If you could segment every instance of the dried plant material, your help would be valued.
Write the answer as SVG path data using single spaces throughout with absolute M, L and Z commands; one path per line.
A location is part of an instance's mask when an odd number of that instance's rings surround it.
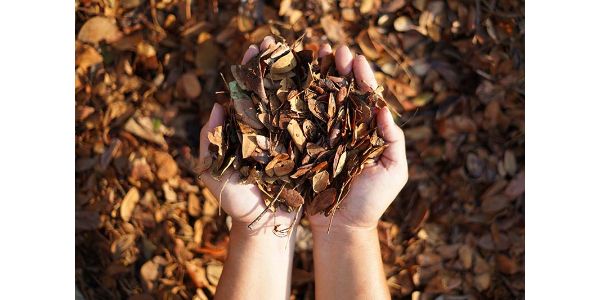
M 493 214 L 499 212 L 505 208 L 510 203 L 510 199 L 506 196 L 502 194 L 498 194 L 496 195 L 484 198 L 483 202 L 482 203 L 482 212 L 489 214 Z
M 300 207 L 303 203 L 304 205 L 304 200 L 302 196 L 296 191 L 292 189 L 289 189 L 285 187 L 282 187 L 282 191 L 280 195 L 280 197 L 285 203 L 287 205 L 292 208 L 296 209 Z
M 439 1 L 435 0 L 337 1 L 247 1 L 237 6 L 178 0 L 162 1 L 75 1 L 75 107 L 76 117 L 75 252 L 77 289 L 88 299 L 212 299 L 216 287 L 201 278 L 208 264 L 226 258 L 230 234 L 218 212 L 218 201 L 197 178 L 197 169 L 216 176 L 235 168 L 248 183 L 263 183 L 265 201 L 273 198 L 283 186 L 303 196 L 305 215 L 327 213 L 344 206 L 345 180 L 356 177 L 364 163 L 373 163 L 384 149 L 371 129 L 378 106 L 352 88 L 352 76 L 337 75 L 334 55 L 317 58 L 319 46 L 327 41 L 335 48 L 345 42 L 353 53 L 366 55 L 398 125 L 404 130 L 410 179 L 378 225 L 382 256 L 392 298 L 524 298 L 525 112 L 524 1 Z M 291 297 L 310 300 L 313 279 L 310 231 L 304 219 L 297 228 L 295 276 Z M 211 156 L 197 158 L 199 130 L 209 117 L 213 101 L 220 102 L 227 112 L 219 146 L 210 143 Z M 260 123 L 242 121 L 225 91 L 230 91 L 219 75 L 229 80 L 239 79 Z M 251 43 L 258 46 L 265 35 L 275 36 L 275 46 L 233 73 L 227 62 L 238 61 Z M 180 170 L 166 181 L 158 178 L 154 152 L 169 152 Z M 286 154 L 295 167 L 285 176 L 268 176 L 263 168 L 279 154 Z M 84 37 L 97 17 L 108 19 L 109 30 L 121 36 L 115 41 L 103 33 L 92 39 Z M 127 222 L 121 216 L 122 199 L 135 186 L 142 195 Z M 178 86 L 188 72 L 201 83 L 200 96 L 189 100 Z M 284 73 L 271 72 L 272 63 L 292 52 L 297 66 Z M 305 137 L 304 149 L 298 148 L 287 131 L 290 120 L 297 120 Z M 312 189 L 312 176 L 326 169 L 331 184 L 317 195 Z M 256 148 L 249 157 L 242 158 L 243 135 L 256 137 Z M 437 265 L 419 266 L 418 255 L 432 252 L 443 258 Z M 153 285 L 149 290 L 141 270 L 150 259 L 157 268 L 158 276 L 146 276 Z M 335 158 L 340 145 L 345 145 L 346 161 L 337 177 Z M 295 212 L 280 195 L 273 209 Z M 334 94 L 336 117 L 330 118 L 330 95 Z M 290 49 L 283 40 L 291 42 L 306 32 L 304 38 Z M 201 205 L 198 212 L 190 193 L 196 195 Z
M 329 188 L 317 194 L 310 205 L 308 206 L 307 213 L 313 215 L 325 210 L 330 207 L 335 203 L 336 199 L 337 193 L 335 188 Z
M 103 58 L 98 52 L 95 48 L 88 45 L 83 44 L 77 48 L 76 59 L 75 65 L 82 70 L 86 70 L 90 67 L 103 62 Z
M 491 277 L 489 273 L 484 273 L 476 276 L 475 276 L 474 280 L 474 284 L 476 289 L 481 292 L 486 290 L 490 287 L 491 281 Z
M 341 23 L 334 19 L 332 15 L 328 15 L 321 18 L 320 21 L 321 25 L 327 36 L 332 42 L 338 42 L 342 43 L 346 41 L 346 34 L 343 28 Z
M 300 150 L 304 149 L 305 141 L 306 143 L 306 138 L 300 125 L 296 119 L 292 119 L 288 124 L 287 129 L 295 144 Z
M 136 187 L 132 187 L 127 193 L 123 199 L 120 209 L 120 213 L 121 217 L 125 222 L 129 221 L 132 215 L 132 213 L 140 198 L 140 195 L 138 190 Z
M 96 44 L 102 41 L 106 41 L 108 43 L 112 43 L 116 41 L 121 38 L 122 34 L 121 32 L 115 23 L 115 21 L 105 17 L 99 16 L 90 19 L 82 26 L 79 32 L 77 38 L 81 41 L 89 43 Z
M 258 143 L 256 137 L 248 134 L 243 134 L 242 141 L 242 158 L 247 158 L 252 156 L 258 145 L 257 146 Z
M 180 77 L 177 83 L 177 90 L 179 94 L 183 97 L 187 99 L 194 99 L 198 97 L 201 93 L 202 89 L 199 81 L 194 73 L 186 73 Z
M 164 182 L 162 185 L 162 189 L 164 196 L 165 200 L 168 202 L 176 202 L 177 200 L 177 194 L 174 190 L 169 184 L 168 182 Z
M 205 268 L 202 265 L 202 261 L 198 259 L 194 259 L 187 262 L 186 261 L 185 266 L 187 274 L 191 279 L 197 289 L 200 289 L 208 286 L 209 284 L 207 277 Z
M 155 162 L 158 168 L 156 174 L 159 179 L 165 181 L 171 178 L 176 175 L 177 175 L 178 171 L 178 167 L 176 161 L 172 158 L 170 154 L 165 152 L 156 152 L 154 155 Z
M 405 16 L 399 16 L 394 22 L 394 29 L 397 31 L 402 32 L 410 30 L 415 28 L 410 18 Z
M 378 159 L 386 145 L 376 132 L 376 120 L 371 112 L 386 104 L 377 94 L 358 91 L 352 78 L 334 77 L 335 73 L 322 74 L 313 70 L 321 70 L 320 62 L 310 50 L 296 51 L 285 44 L 279 42 L 260 53 L 245 64 L 230 67 L 235 81 L 228 83 L 233 109 L 228 112 L 236 118 L 227 118 L 224 126 L 219 126 L 208 136 L 212 146 L 213 175 L 218 176 L 231 166 L 242 171 L 242 180 L 257 184 L 265 196 L 265 204 L 273 211 L 280 205 L 292 212 L 306 202 L 311 214 L 332 213 L 336 190 L 348 189 L 354 176 L 361 172 L 363 165 Z M 349 150 L 354 152 L 354 163 L 346 164 Z M 320 200 L 316 205 L 309 205 L 315 198 Z M 329 19 L 324 19 L 326 24 L 333 22 Z M 321 197 L 317 195 L 329 188 Z M 257 177 L 250 174 L 264 174 Z
M 187 199 L 188 205 L 188 211 L 190 215 L 191 216 L 196 217 L 200 216 L 201 212 L 201 208 L 200 199 L 194 193 L 190 193 L 188 196 L 188 201 Z
M 334 169 L 333 178 L 334 178 L 339 175 L 342 171 L 346 160 L 346 153 L 345 148 L 343 145 L 339 145 L 337 151 L 336 151 L 333 163 L 333 171 Z
M 297 63 L 295 58 L 292 52 L 290 51 L 285 55 L 281 57 L 274 62 L 271 67 L 271 71 L 272 73 L 281 74 L 286 73 L 292 71 L 293 68 L 296 67 Z
M 126 123 L 124 127 L 125 130 L 132 133 L 141 138 L 155 143 L 159 145 L 163 148 L 167 148 L 167 144 L 163 134 L 167 132 L 166 130 L 155 130 L 151 120 L 146 117 L 140 117 L 136 118 L 130 118 Z
M 458 249 L 458 253 L 460 261 L 464 269 L 470 269 L 472 265 L 473 259 L 473 252 L 472 248 L 466 245 L 463 245 Z
M 142 266 L 140 270 L 140 275 L 143 280 L 145 290 L 149 291 L 154 289 L 157 280 L 159 276 L 159 267 L 161 267 L 152 260 L 147 260 Z
M 325 170 L 314 175 L 312 179 L 312 186 L 315 193 L 318 193 L 326 189 L 330 182 L 329 181 L 329 173 Z
M 236 82 L 230 82 L 229 87 L 231 93 L 231 97 L 233 101 L 234 107 L 238 117 L 246 124 L 250 126 L 255 129 L 262 129 L 264 126 L 258 118 L 256 110 L 252 101 L 240 88 Z
M 208 280 L 208 281 L 211 285 L 216 286 L 223 270 L 223 266 L 221 263 L 213 262 L 214 263 L 209 263 L 206 267 L 206 276 Z
M 502 273 L 510 275 L 514 274 L 519 271 L 518 270 L 517 264 L 515 260 L 508 257 L 508 256 L 501 254 L 497 255 L 496 256 L 496 265 L 497 267 Z
M 265 167 L 265 171 L 268 176 L 283 176 L 289 174 L 294 168 L 294 161 L 290 160 L 288 154 L 283 153 L 278 155 L 269 162 Z

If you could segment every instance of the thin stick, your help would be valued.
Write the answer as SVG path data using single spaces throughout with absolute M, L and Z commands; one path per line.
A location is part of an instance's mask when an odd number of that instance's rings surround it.
M 287 241 L 284 249 L 287 249 L 291 240 L 291 238 L 293 234 L 295 226 L 294 226 L 298 218 L 299 212 L 301 211 L 303 204 L 297 209 L 296 213 L 291 225 L 291 230 L 289 234 L 288 239 Z
M 252 226 L 262 218 L 266 213 L 274 204 L 274 203 L 278 201 L 278 198 L 283 190 L 283 188 L 282 187 L 276 196 L 263 211 L 257 218 L 248 225 L 248 228 L 252 230 Z

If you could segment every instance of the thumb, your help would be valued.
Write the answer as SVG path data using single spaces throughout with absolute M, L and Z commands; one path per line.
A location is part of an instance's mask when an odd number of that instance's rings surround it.
M 388 107 L 386 106 L 379 110 L 377 117 L 377 124 L 379 133 L 388 145 L 387 149 L 383 153 L 382 155 L 384 166 L 388 168 L 393 165 L 400 164 L 406 166 L 405 140 L 403 131 L 395 123 Z
M 200 168 L 199 172 L 203 172 L 209 168 L 212 162 L 209 150 L 210 141 L 208 139 L 208 133 L 214 130 L 214 128 L 223 124 L 224 118 L 225 113 L 223 108 L 219 103 L 215 103 L 211 112 L 210 117 L 206 124 L 202 128 L 200 134 L 199 156 Z

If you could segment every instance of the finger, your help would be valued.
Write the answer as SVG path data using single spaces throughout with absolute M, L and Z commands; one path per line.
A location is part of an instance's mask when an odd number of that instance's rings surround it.
M 335 54 L 335 58 L 336 68 L 340 74 L 340 75 L 344 76 L 349 74 L 352 70 L 352 66 L 353 56 L 350 50 L 347 46 L 343 45 L 336 50 Z
M 260 45 L 260 51 L 263 51 L 269 48 L 270 46 L 275 44 L 275 39 L 271 36 L 265 36 L 263 40 Z
M 327 43 L 324 43 L 326 44 L 321 45 L 320 50 L 319 48 L 318 55 L 319 57 L 323 57 L 325 56 L 333 53 L 331 46 Z
M 242 64 L 245 64 L 255 56 L 259 53 L 259 48 L 255 45 L 254 44 L 250 46 L 249 47 L 245 53 L 242 60 Z
M 401 164 L 406 165 L 405 141 L 402 129 L 395 124 L 391 113 L 388 107 L 381 108 L 377 115 L 377 121 L 379 133 L 388 145 L 383 154 L 382 153 L 383 159 L 382 161 L 387 168 L 392 165 Z
M 370 66 L 365 56 L 359 55 L 354 59 L 353 64 L 353 69 L 354 75 L 359 87 L 363 91 L 367 91 L 376 90 L 378 85 L 373 71 Z
M 223 124 L 224 117 L 225 113 L 221 105 L 216 102 L 213 106 L 209 119 L 206 123 L 202 128 L 200 134 L 200 138 L 199 153 L 200 163 L 204 165 L 203 163 L 208 159 L 210 159 L 209 147 L 208 132 L 213 131 L 215 127 Z

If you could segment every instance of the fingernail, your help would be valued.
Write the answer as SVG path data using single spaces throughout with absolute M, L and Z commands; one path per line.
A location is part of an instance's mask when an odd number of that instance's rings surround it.
M 259 49 L 256 45 L 252 44 L 247 50 L 244 54 L 243 58 L 242 59 L 242 64 L 245 64 L 253 57 L 259 53 Z
M 328 43 L 324 43 L 319 50 L 319 57 L 322 57 L 328 55 L 332 53 L 332 49 L 330 45 Z
M 271 36 L 265 36 L 262 41 L 260 47 L 261 50 L 265 50 L 267 49 L 269 44 L 273 43 L 273 44 L 275 43 L 275 39 Z

